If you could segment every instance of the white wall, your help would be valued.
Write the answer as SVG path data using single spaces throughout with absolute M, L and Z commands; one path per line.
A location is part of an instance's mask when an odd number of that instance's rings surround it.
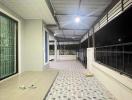
M 89 68 L 102 83 L 117 99 L 118 100 L 132 100 L 132 79 L 128 78 L 127 76 L 121 75 L 119 73 L 104 66 L 95 62 L 94 59 L 94 48 L 88 48 L 87 51 L 88 53 L 87 57 L 88 57 L 87 61 L 88 65 L 87 68 Z
M 7 8 L 7 7 L 0 3 L 0 12 L 2 12 L 12 18 L 18 21 L 18 54 L 19 60 L 18 58 L 19 69 L 19 73 L 23 72 L 24 71 L 36 71 L 41 70 L 43 69 L 44 61 L 43 53 L 44 48 L 43 44 L 44 46 L 44 39 L 43 41 L 44 37 L 43 34 L 46 29 L 43 24 L 43 21 L 39 19 L 24 19 L 15 13 L 11 10 Z
M 23 65 L 23 48 L 24 44 L 23 46 L 23 41 L 24 35 L 23 37 L 24 31 L 24 19 L 16 14 L 12 11 L 7 8 L 7 7 L 0 3 L 0 12 L 1 12 L 16 20 L 17 22 L 18 20 L 18 47 L 19 45 L 18 50 L 18 56 L 19 54 L 18 58 L 19 56 L 18 62 L 19 66 L 18 64 L 19 68 L 19 73 L 23 72 L 25 69 Z
M 49 35 L 49 41 L 55 41 L 55 37 L 53 35 Z
M 59 55 L 59 50 L 57 50 L 57 60 L 76 60 L 77 55 Z
M 26 71 L 41 71 L 43 68 L 43 41 L 42 26 L 42 20 L 36 19 L 27 19 L 29 20 L 25 20 L 25 27 L 24 42 L 24 66 Z
M 87 48 L 87 67 L 91 72 L 92 68 L 92 64 L 94 61 L 94 52 L 93 48 Z
M 58 61 L 59 60 L 76 60 L 76 55 L 59 55 Z

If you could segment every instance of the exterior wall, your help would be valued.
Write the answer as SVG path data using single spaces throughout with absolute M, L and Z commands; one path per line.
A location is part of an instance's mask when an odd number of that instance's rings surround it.
M 7 7 L 0 3 L 0 12 L 1 12 L 16 20 L 17 22 L 18 20 L 18 62 L 19 66 L 18 64 L 19 73 L 26 71 L 36 71 L 40 70 L 39 71 L 43 69 L 43 65 L 45 64 L 44 61 L 44 53 L 43 55 L 44 51 L 43 52 L 44 48 L 44 44 L 43 31 L 47 30 L 46 29 L 43 25 L 43 21 L 39 19 L 24 19 L 11 10 L 7 8 Z M 43 30 L 42 28 L 43 26 Z
M 93 56 L 94 52 L 93 48 L 87 48 L 87 67 L 91 72 L 92 70 L 92 64 L 94 61 L 94 54 Z
M 87 54 L 88 61 L 87 59 L 88 66 L 87 66 L 94 74 L 107 89 L 115 96 L 117 100 L 131 100 L 132 96 L 132 79 L 128 78 L 127 76 L 121 75 L 117 72 L 108 68 L 103 65 L 99 64 L 98 63 L 94 61 L 94 48 L 89 48 L 87 49 L 88 55 Z
M 27 19 L 29 20 L 25 20 L 25 27 L 24 42 L 24 66 L 26 71 L 41 71 L 43 68 L 43 46 L 42 31 L 42 20 L 36 19 L 31 19 L 33 20 Z
M 76 60 L 77 55 L 59 55 L 59 50 L 57 50 L 57 60 Z
M 59 55 L 57 59 L 58 60 L 76 60 L 76 55 Z
M 31 70 L 29 71 L 35 70 L 35 71 L 44 69 L 43 68 L 44 62 L 43 55 L 44 57 L 43 52 L 44 48 L 43 43 L 43 37 L 42 39 L 43 35 L 42 32 L 43 31 L 47 30 L 44 27 L 43 30 L 42 29 L 42 24 L 43 26 L 42 20 L 36 19 L 28 19 L 26 20 L 22 18 L 6 7 L 2 4 L 0 4 L 0 11 L 12 18 L 18 21 L 18 47 L 19 45 L 18 50 L 19 50 L 18 52 L 19 62 L 18 60 L 19 68 L 19 73 L 24 72 L 22 71 L 27 71 Z
M 49 36 L 49 41 L 55 41 L 55 40 L 54 36 L 50 35 Z

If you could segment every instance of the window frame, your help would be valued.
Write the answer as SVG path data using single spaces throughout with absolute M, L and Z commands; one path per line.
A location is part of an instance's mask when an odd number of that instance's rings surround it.
M 6 14 L 0 11 L 0 16 L 2 16 L 14 21 L 16 24 L 16 38 L 15 36 L 16 40 L 16 56 L 15 54 L 16 58 L 16 63 L 15 61 L 16 65 L 16 72 L 10 75 L 6 76 L 2 78 L 0 78 L 0 81 L 8 78 L 18 73 L 19 68 L 18 63 L 18 21 L 12 18 Z

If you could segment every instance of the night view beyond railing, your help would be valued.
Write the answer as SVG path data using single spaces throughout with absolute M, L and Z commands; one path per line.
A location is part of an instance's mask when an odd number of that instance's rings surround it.
M 125 44 L 109 45 L 110 46 L 96 47 L 95 50 L 95 58 L 97 62 L 107 65 L 107 67 L 113 68 L 114 69 L 118 71 L 122 74 L 123 74 L 123 73 L 127 75 L 132 76 L 132 43 L 123 43 Z

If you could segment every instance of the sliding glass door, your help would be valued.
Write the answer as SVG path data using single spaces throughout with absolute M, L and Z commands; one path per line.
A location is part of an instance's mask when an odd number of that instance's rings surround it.
M 17 23 L 16 21 L 1 13 L 0 14 L 0 80 L 7 77 L 12 75 L 16 73 L 17 73 L 17 48 L 16 50 L 17 46 L 17 41 L 16 43 L 17 39 L 16 37 L 17 33 Z

